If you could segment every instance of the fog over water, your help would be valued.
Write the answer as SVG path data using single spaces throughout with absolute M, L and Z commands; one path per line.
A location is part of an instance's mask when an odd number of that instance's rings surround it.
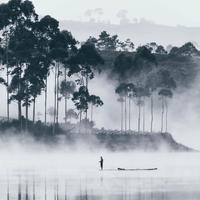
M 23 200 L 28 195 L 30 199 L 55 199 L 55 195 L 62 199 L 114 199 L 139 199 L 143 200 L 148 199 L 164 200 L 173 199 L 179 200 L 194 199 L 199 199 L 200 195 L 199 190 L 200 176 L 199 172 L 200 164 L 200 157 L 199 153 L 150 153 L 128 152 L 110 152 L 104 149 L 96 150 L 91 150 L 81 146 L 81 144 L 75 148 L 69 150 L 65 145 L 61 145 L 56 149 L 52 147 L 45 147 L 41 144 L 35 143 L 31 139 L 25 140 L 23 144 L 15 140 L 1 144 L 0 153 L 1 160 L 0 173 L 1 199 L 7 199 L 8 192 L 10 199 L 17 199 L 20 190 Z M 129 169 L 159 168 L 153 171 L 117 171 L 118 167 Z M 99 161 L 101 155 L 104 159 L 104 171 L 100 171 Z

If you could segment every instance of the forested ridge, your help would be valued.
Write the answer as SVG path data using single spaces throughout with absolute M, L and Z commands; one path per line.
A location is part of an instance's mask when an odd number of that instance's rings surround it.
M 106 102 L 102 101 L 101 97 L 91 93 L 89 89 L 90 81 L 96 78 L 95 75 L 102 74 L 108 79 L 117 82 L 117 86 L 114 91 L 119 97 L 114 100 L 119 102 L 120 112 L 121 128 L 116 134 L 125 133 L 155 133 L 154 126 L 155 122 L 160 124 L 160 133 L 164 133 L 168 132 L 168 121 L 169 103 L 176 91 L 190 88 L 198 73 L 200 53 L 191 42 L 189 42 L 180 47 L 170 47 L 166 48 L 159 44 L 151 42 L 143 46 L 136 47 L 130 39 L 123 41 L 119 40 L 118 35 L 111 35 L 103 30 L 97 38 L 91 37 L 85 42 L 80 42 L 75 38 L 69 30 L 60 30 L 59 25 L 59 21 L 48 15 L 40 18 L 36 12 L 33 3 L 27 0 L 11 0 L 6 3 L 0 4 L 0 49 L 1 73 L 6 75 L 2 75 L 0 79 L 1 87 L 5 87 L 7 98 L 7 113 L 3 114 L 7 117 L 1 123 L 0 130 L 4 132 L 12 127 L 16 128 L 19 133 L 25 131 L 33 132 L 33 135 L 37 137 L 48 136 L 54 136 L 58 134 L 75 133 L 82 134 L 96 132 L 94 118 L 95 113 L 94 108 L 103 106 Z M 40 95 L 44 95 L 44 109 L 41 121 L 36 121 L 36 100 Z M 54 76 L 54 107 L 48 108 L 48 98 L 53 95 L 48 94 L 47 88 L 50 75 Z M 137 107 L 136 116 L 137 114 L 137 126 L 136 130 L 131 130 L 131 114 L 133 106 Z M 10 104 L 15 104 L 18 109 L 18 119 L 12 119 L 10 108 Z M 161 106 L 159 122 L 154 120 L 155 111 L 155 107 L 158 102 Z M 65 120 L 60 120 L 60 109 L 64 109 L 65 116 L 61 116 Z M 147 107 L 149 104 L 150 119 L 146 117 Z M 52 115 L 53 121 L 47 121 L 47 115 Z M 69 101 L 74 103 L 74 107 L 69 107 Z M 147 121 L 151 126 L 147 127 Z

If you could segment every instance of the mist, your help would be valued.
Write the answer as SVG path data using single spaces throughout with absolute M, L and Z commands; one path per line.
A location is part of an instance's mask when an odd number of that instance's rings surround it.
M 198 69 L 196 77 L 192 82 L 188 88 L 179 88 L 174 92 L 174 96 L 169 102 L 169 123 L 168 132 L 172 133 L 172 134 L 177 141 L 189 146 L 195 149 L 200 149 L 199 141 L 200 137 L 199 132 L 200 127 L 199 123 L 200 113 L 200 78 L 199 69 Z M 95 127 L 101 129 L 101 128 L 110 129 L 120 129 L 120 103 L 117 101 L 118 97 L 115 91 L 118 84 L 116 80 L 109 78 L 107 74 L 103 73 L 95 74 L 95 78 L 89 82 L 89 90 L 99 96 L 100 96 L 104 103 L 103 107 L 94 108 L 94 115 Z M 37 112 L 36 120 L 43 120 L 44 116 L 43 114 L 44 112 L 44 94 L 39 96 L 36 103 L 36 114 Z M 159 132 L 160 130 L 161 103 L 158 98 L 155 103 L 155 121 L 154 126 L 155 132 Z M 137 130 L 137 121 L 138 109 L 135 103 L 131 102 L 131 130 Z M 53 81 L 53 74 L 49 77 L 48 92 L 49 96 L 48 101 L 48 108 L 52 108 L 54 104 L 53 95 L 54 90 Z M 148 98 L 146 108 L 146 129 L 150 131 L 150 117 L 149 113 L 150 101 Z M 1 96 L 1 102 L 0 113 L 6 113 L 6 96 Z M 64 123 L 64 99 L 60 103 L 60 112 L 59 121 Z M 17 115 L 16 105 L 14 101 L 10 106 L 11 112 L 11 118 L 15 118 Z M 69 108 L 75 108 L 73 102 L 69 100 Z M 47 118 L 50 123 L 54 119 L 48 114 Z M 2 93 L 6 93 L 6 89 L 1 86 L 0 91 Z M 32 108 L 30 107 L 29 117 L 31 118 L 32 113 L 31 112 Z
M 8 195 L 15 200 L 21 194 L 24 199 L 27 195 L 30 198 L 43 199 L 45 196 L 49 199 L 54 199 L 55 195 L 60 198 L 81 199 L 89 198 L 96 199 L 118 199 L 125 198 L 144 199 L 154 197 L 153 199 L 160 199 L 163 195 L 172 198 L 180 199 L 184 196 L 190 198 L 198 198 L 199 194 L 198 190 L 199 172 L 200 162 L 197 163 L 198 153 L 158 153 L 120 152 L 111 152 L 104 149 L 89 151 L 85 148 L 70 149 L 62 144 L 56 148 L 45 147 L 41 144 L 35 143 L 32 139 L 22 141 L 15 138 L 6 142 L 2 141 L 0 147 L 1 165 L 0 169 L 1 185 L 1 198 L 6 199 Z M 117 167 L 140 169 L 150 167 L 157 167 L 158 171 L 117 171 Z M 99 158 L 101 155 L 104 159 L 104 171 L 100 171 L 99 164 Z M 184 162 L 187 158 L 187 163 Z

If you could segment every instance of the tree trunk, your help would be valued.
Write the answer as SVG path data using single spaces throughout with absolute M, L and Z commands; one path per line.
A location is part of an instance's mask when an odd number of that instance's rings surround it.
M 165 99 L 165 103 L 166 111 L 166 116 L 165 127 L 165 131 L 167 134 L 168 128 L 168 105 L 166 97 Z
M 91 123 L 93 120 L 93 104 L 91 104 Z
M 67 116 L 68 118 L 67 113 L 67 96 L 65 94 L 65 125 L 67 122 Z M 64 73 L 65 79 L 65 84 L 67 80 L 66 73 L 66 66 L 65 69 L 65 75 Z
M 123 133 L 123 100 L 122 98 L 121 107 L 121 133 Z
M 127 106 L 126 95 L 125 98 L 125 133 L 127 130 Z
M 138 105 L 138 133 L 140 132 L 140 128 L 141 114 L 141 100 L 139 96 Z
M 153 93 L 151 96 L 151 126 L 150 130 L 151 134 L 153 131 L 153 127 L 154 113 L 154 104 Z
M 33 195 L 32 199 L 35 200 L 36 199 L 35 188 L 35 180 L 33 183 Z M 45 191 L 46 193 L 46 190 Z
M 68 110 L 67 105 L 67 98 L 65 96 L 65 124 L 67 123 L 68 117 L 68 113 L 67 115 Z
M 18 100 L 18 120 L 21 121 L 22 112 L 21 109 L 21 100 Z
M 161 134 L 163 131 L 164 117 L 164 98 L 163 95 L 161 100 L 162 102 L 162 106 L 161 119 Z
M 133 98 L 132 100 L 132 106 L 133 104 L 132 108 L 132 112 L 133 112 L 132 117 L 133 121 L 132 119 L 133 129 L 134 131 L 134 107 L 135 103 Z
M 56 103 L 57 95 L 57 69 L 55 65 L 55 75 L 54 79 L 55 77 L 54 84 L 54 114 L 53 129 L 53 134 L 55 134 L 56 119 L 56 109 L 57 101 Z
M 35 106 L 36 98 L 34 96 L 33 103 L 33 120 L 32 120 L 34 124 L 35 122 Z
M 56 200 L 59 200 L 59 191 L 58 186 L 57 184 L 56 191 L 56 198 L 57 196 Z
M 28 127 L 28 103 L 26 99 L 25 113 L 26 115 L 26 130 Z
M 29 200 L 28 188 L 28 184 L 26 182 L 26 189 L 25 196 L 25 200 Z
M 79 114 L 80 114 L 79 129 L 79 134 L 81 131 L 81 126 L 82 116 L 82 112 L 81 110 Z
M 145 131 L 145 96 L 143 99 L 143 134 Z
M 82 111 L 80 111 L 80 125 L 82 121 Z
M 85 117 L 86 121 L 84 122 L 86 122 L 85 127 L 85 132 L 87 135 L 88 131 L 88 126 L 87 122 L 88 118 L 88 108 L 87 108 L 85 113 Z M 86 88 L 88 92 L 88 80 L 89 82 L 88 77 L 88 73 L 86 76 Z
M 88 75 L 86 75 L 86 88 L 88 92 Z M 87 118 L 88 113 L 88 109 L 86 109 L 86 114 L 85 118 L 87 121 L 88 116 Z
M 45 180 L 45 191 L 44 200 L 47 200 L 47 189 L 46 178 Z
M 7 200 L 10 200 L 10 194 L 9 183 L 7 186 Z
M 68 200 L 67 195 L 67 184 L 65 182 L 65 189 L 64 200 Z
M 47 84 L 48 84 L 47 78 L 46 76 L 45 85 L 46 83 L 45 90 L 45 126 L 47 122 L 47 88 L 48 88 Z
M 7 81 L 6 79 L 7 85 L 7 119 L 9 122 L 10 118 L 10 112 L 9 109 L 10 111 L 9 100 L 9 88 L 8 90 L 9 82 L 9 76 L 8 61 L 8 45 L 6 45 L 6 73 Z
M 22 200 L 22 195 L 21 186 L 21 182 L 18 186 L 18 196 L 17 200 Z
M 8 86 L 7 87 L 7 119 L 9 122 L 10 118 L 10 110 L 9 97 L 9 93 Z M 7 85 L 10 85 L 9 84 L 9 77 L 8 72 L 9 74 L 8 70 L 8 66 L 7 69 Z
M 57 76 L 57 106 L 56 119 L 56 123 L 58 126 L 59 120 L 59 64 L 58 62 L 58 66 L 57 69 L 58 67 Z
M 129 132 L 131 129 L 131 98 L 129 96 Z
M 18 99 L 18 121 L 19 119 L 21 126 L 21 130 L 22 128 L 22 114 L 21 103 L 21 99 Z M 18 67 L 20 67 L 19 77 L 18 88 L 18 93 L 22 92 L 21 91 L 21 66 L 18 65 Z

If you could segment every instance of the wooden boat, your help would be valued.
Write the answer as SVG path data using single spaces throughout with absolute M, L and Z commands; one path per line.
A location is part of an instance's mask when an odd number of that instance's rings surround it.
M 115 169 L 104 169 L 100 171 L 151 171 L 158 170 L 158 168 L 135 168 L 131 169 L 130 167 L 130 169 L 126 168 L 119 168 Z
M 117 170 L 122 171 L 138 171 L 142 170 L 142 171 L 146 170 L 149 171 L 153 170 L 157 170 L 157 168 L 145 168 L 147 169 L 143 168 L 144 169 L 140 168 L 131 169 L 121 168 L 117 168 Z

